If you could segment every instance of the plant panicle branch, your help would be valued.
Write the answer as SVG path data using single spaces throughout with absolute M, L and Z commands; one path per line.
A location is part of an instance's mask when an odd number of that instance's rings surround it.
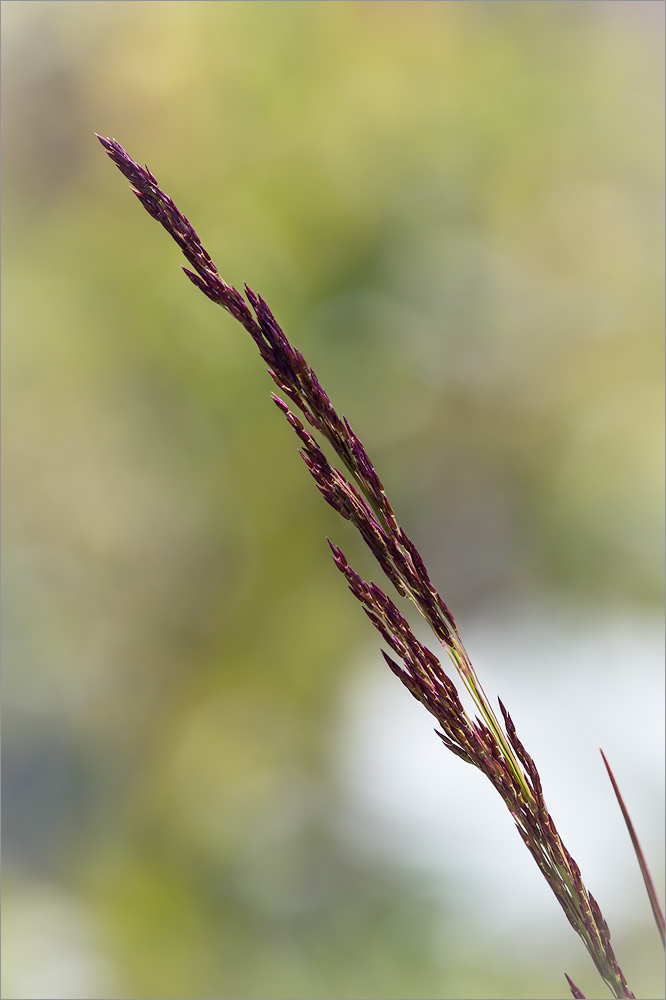
M 377 584 L 365 581 L 350 565 L 341 549 L 329 542 L 333 559 L 351 591 L 396 658 L 381 650 L 387 665 L 413 695 L 433 715 L 440 727 L 436 734 L 450 751 L 485 774 L 507 805 L 519 833 L 614 997 L 634 999 L 612 949 L 608 928 L 596 901 L 584 886 L 578 866 L 564 846 L 546 806 L 537 767 L 518 738 L 511 716 L 499 701 L 503 725 L 495 713 L 471 663 L 451 613 L 433 585 L 416 546 L 400 526 L 373 463 L 346 418 L 339 416 L 305 357 L 290 343 L 264 300 L 245 284 L 244 295 L 224 281 L 189 221 L 162 190 L 150 170 L 134 162 L 116 140 L 96 136 L 111 159 L 128 180 L 145 209 L 175 240 L 190 266 L 183 272 L 209 299 L 225 308 L 251 335 L 280 394 L 272 397 L 301 442 L 300 453 L 322 496 L 337 513 L 354 525 L 398 595 L 411 601 L 425 619 L 462 680 L 479 714 L 473 719 L 463 707 L 455 685 L 433 652 L 420 642 L 393 600 Z M 307 424 L 330 444 L 346 472 L 331 465 Z

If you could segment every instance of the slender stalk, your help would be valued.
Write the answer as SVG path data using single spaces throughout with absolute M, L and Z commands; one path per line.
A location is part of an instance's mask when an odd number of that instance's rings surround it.
M 428 623 L 464 683 L 479 714 L 473 719 L 464 709 L 455 686 L 436 656 L 417 639 L 403 614 L 378 585 L 366 582 L 349 564 L 341 549 L 329 542 L 335 564 L 346 579 L 349 588 L 401 664 L 381 650 L 388 667 L 439 722 L 437 734 L 448 749 L 483 772 L 504 800 L 523 840 L 614 997 L 634 1000 L 610 944 L 610 933 L 595 898 L 585 888 L 577 864 L 566 849 L 547 809 L 536 765 L 519 740 L 511 717 L 500 700 L 502 726 L 473 668 L 452 615 L 431 582 L 424 563 L 413 542 L 401 528 L 372 462 L 348 421 L 338 415 L 305 357 L 289 342 L 265 301 L 245 285 L 245 296 L 224 281 L 190 223 L 160 187 L 151 172 L 131 159 L 117 141 L 97 136 L 104 149 L 129 182 L 144 207 L 176 241 L 192 269 L 182 268 L 190 280 L 212 301 L 224 307 L 251 335 L 278 389 L 302 415 L 307 423 L 331 445 L 347 475 L 329 463 L 316 439 L 284 399 L 273 393 L 273 399 L 300 440 L 302 457 L 323 497 L 340 515 L 354 525 L 398 595 L 411 601 Z
M 603 750 L 599 749 L 628 830 L 644 881 L 652 909 L 662 942 L 665 945 L 665 923 L 664 912 L 661 906 L 654 883 L 649 870 L 646 859 L 624 801 L 615 778 Z

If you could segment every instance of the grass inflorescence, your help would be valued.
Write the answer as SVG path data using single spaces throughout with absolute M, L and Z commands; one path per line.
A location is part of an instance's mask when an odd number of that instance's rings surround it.
M 399 524 L 382 483 L 364 447 L 347 420 L 338 414 L 305 357 L 289 342 L 266 302 L 246 285 L 243 294 L 225 282 L 189 221 L 159 186 L 152 172 L 133 161 L 117 141 L 97 136 L 103 147 L 125 177 L 148 213 L 163 226 L 179 246 L 190 266 L 182 268 L 190 280 L 212 301 L 224 307 L 251 335 L 279 392 L 272 397 L 299 439 L 302 457 L 320 492 L 333 509 L 356 528 L 398 596 L 411 602 L 427 622 L 467 690 L 478 713 L 474 718 L 464 709 L 455 684 L 436 655 L 419 640 L 393 600 L 375 583 L 364 580 L 352 567 L 340 548 L 329 542 L 334 562 L 357 600 L 392 652 L 381 651 L 389 668 L 437 720 L 441 742 L 456 755 L 484 773 L 504 801 L 525 844 L 614 997 L 633 998 L 612 947 L 608 927 L 595 900 L 582 881 L 580 869 L 564 845 L 546 805 L 537 767 L 518 737 L 512 718 L 500 700 L 501 721 L 486 695 L 469 658 L 451 612 L 434 587 L 419 551 Z M 321 435 L 339 457 L 341 469 L 331 465 L 312 431 Z M 584 996 L 567 975 L 573 997 Z

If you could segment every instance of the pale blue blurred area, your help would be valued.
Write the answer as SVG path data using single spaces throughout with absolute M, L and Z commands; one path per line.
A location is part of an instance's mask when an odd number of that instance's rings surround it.
M 318 495 L 269 396 L 272 385 L 248 336 L 182 278 L 178 251 L 138 204 L 92 134 L 112 135 L 151 170 L 193 223 L 227 281 L 260 291 L 366 445 L 400 517 L 457 620 L 488 695 L 503 698 L 540 769 L 550 809 L 610 923 L 618 956 L 638 997 L 663 995 L 658 937 L 597 748 L 608 752 L 659 884 L 663 888 L 664 6 L 661 2 L 198 2 L 6 2 L 2 3 L 3 333 L 4 996 L 16 998 L 292 998 L 565 997 L 565 969 L 591 998 L 605 992 L 487 782 L 443 751 L 426 714 L 384 669 L 377 639 L 329 559 L 328 535 L 364 575 L 382 581 L 361 543 Z

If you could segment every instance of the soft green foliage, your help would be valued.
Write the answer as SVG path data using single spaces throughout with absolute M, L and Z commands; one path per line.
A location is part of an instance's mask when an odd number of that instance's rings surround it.
M 362 997 L 561 996 L 563 966 L 588 996 L 598 995 L 582 954 L 564 947 L 546 963 L 478 941 L 473 911 L 442 913 L 419 880 L 352 855 L 335 836 L 341 801 L 330 764 L 336 706 L 367 631 L 326 555 L 335 515 L 315 496 L 270 400 L 251 343 L 177 274 L 177 253 L 110 176 L 92 131 L 115 134 L 144 157 L 201 232 L 228 280 L 260 289 L 365 441 L 455 617 L 494 595 L 552 594 L 621 610 L 662 605 L 663 50 L 660 3 L 26 3 L 3 2 L 5 738 L 7 769 L 7 934 L 19 936 L 2 995 L 21 997 L 36 954 L 22 951 L 34 925 L 55 940 L 75 901 L 96 929 L 104 962 L 79 995 L 106 997 Z M 638 996 L 660 989 L 647 913 L 613 936 Z

